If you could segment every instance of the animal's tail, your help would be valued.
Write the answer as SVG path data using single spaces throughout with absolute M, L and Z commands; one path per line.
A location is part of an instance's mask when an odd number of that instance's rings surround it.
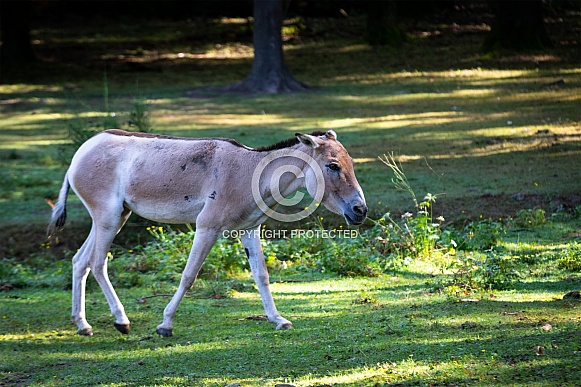
M 68 179 L 68 172 L 64 178 L 63 184 L 59 193 L 58 201 L 55 205 L 52 210 L 52 215 L 51 220 L 48 227 L 47 235 L 50 238 L 57 232 L 64 227 L 66 220 L 66 207 L 68 194 L 70 189 L 70 185 Z

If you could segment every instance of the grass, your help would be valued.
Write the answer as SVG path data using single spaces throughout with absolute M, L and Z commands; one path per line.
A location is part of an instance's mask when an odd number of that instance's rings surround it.
M 79 336 L 69 320 L 70 290 L 70 262 L 57 262 L 55 267 L 39 255 L 36 266 L 45 268 L 26 274 L 27 285 L 0 294 L 0 383 L 7 385 L 78 386 L 186 386 L 224 386 L 238 382 L 242 386 L 264 386 L 287 383 L 297 386 L 430 386 L 434 385 L 521 386 L 575 386 L 581 373 L 579 368 L 580 340 L 579 299 L 563 296 L 579 288 L 581 264 L 580 244 L 570 237 L 581 225 L 579 214 L 558 213 L 546 218 L 537 211 L 520 212 L 513 224 L 522 224 L 522 228 L 509 228 L 501 233 L 494 249 L 507 253 L 518 272 L 495 269 L 495 277 L 517 274 L 518 281 L 502 291 L 481 287 L 474 289 L 446 286 L 456 274 L 445 267 L 446 255 L 413 260 L 405 269 L 371 278 L 346 278 L 310 270 L 271 270 L 271 287 L 280 312 L 295 323 L 293 331 L 275 331 L 273 325 L 255 317 L 263 314 L 260 299 L 248 272 L 238 271 L 234 277 L 220 281 L 199 280 L 179 307 L 174 326 L 174 337 L 163 339 L 154 333 L 168 299 L 158 295 L 173 294 L 178 280 L 166 281 L 168 267 L 159 267 L 159 275 L 144 274 L 137 287 L 128 268 L 128 251 L 110 261 L 110 275 L 132 321 L 132 334 L 123 337 L 113 328 L 109 308 L 93 278 L 88 279 L 87 312 L 95 333 L 92 337 Z M 156 247 L 174 246 L 174 236 L 165 244 Z
M 426 263 L 417 263 L 412 269 L 397 276 L 372 279 L 323 278 L 313 282 L 274 283 L 272 287 L 279 309 L 296 325 L 292 331 L 275 331 L 273 325 L 246 317 L 263 314 L 256 291 L 241 290 L 228 299 L 187 298 L 176 316 L 175 337 L 163 339 L 152 333 L 168 299 L 152 298 L 140 304 L 135 299 L 152 294 L 149 288 L 119 289 L 132 322 L 132 334 L 123 337 L 113 329 L 107 305 L 99 291 L 93 285 L 87 295 L 89 319 L 94 325 L 95 337 L 79 337 L 68 320 L 69 291 L 34 289 L 13 291 L 2 296 L 0 381 L 9 385 L 36 384 L 47 386 L 84 385 L 120 386 L 148 385 L 171 386 L 221 386 L 237 382 L 244 386 L 262 386 L 285 382 L 299 386 L 332 385 L 336 386 L 409 385 L 499 385 L 514 386 L 575 385 L 581 372 L 578 360 L 580 356 L 578 302 L 562 300 L 562 295 L 572 286 L 563 277 L 555 276 L 524 283 L 514 290 L 479 294 L 477 298 L 463 301 L 427 291 L 425 283 L 435 268 Z

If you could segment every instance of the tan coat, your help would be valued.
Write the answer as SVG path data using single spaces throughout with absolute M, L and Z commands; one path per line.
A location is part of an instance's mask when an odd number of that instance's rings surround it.
M 114 238 L 132 212 L 151 220 L 168 223 L 196 223 L 196 232 L 192 248 L 178 290 L 164 311 L 164 322 L 157 327 L 158 334 L 169 337 L 172 333 L 172 321 L 179 303 L 194 281 L 201 265 L 216 240 L 227 230 L 259 230 L 262 223 L 269 217 L 284 221 L 300 220 L 311 212 L 305 210 L 292 214 L 277 211 L 279 207 L 294 203 L 288 196 L 302 188 L 331 211 L 343 215 L 349 224 L 361 224 L 365 219 L 367 209 L 364 196 L 355 176 L 351 157 L 337 139 L 334 131 L 300 134 L 292 139 L 264 148 L 249 148 L 233 140 L 216 138 L 202 139 L 183 138 L 108 130 L 93 137 L 79 148 L 65 177 L 49 228 L 49 235 L 65 224 L 67 192 L 72 188 L 86 207 L 93 221 L 91 233 L 73 259 L 73 302 L 72 317 L 80 334 L 91 335 L 93 330 L 85 318 L 85 281 L 91 269 L 108 300 L 118 331 L 129 333 L 129 321 L 107 275 L 107 253 Z M 277 324 L 277 329 L 291 328 L 292 324 L 278 314 L 268 286 L 269 282 L 258 232 L 244 232 L 241 237 L 269 321 Z

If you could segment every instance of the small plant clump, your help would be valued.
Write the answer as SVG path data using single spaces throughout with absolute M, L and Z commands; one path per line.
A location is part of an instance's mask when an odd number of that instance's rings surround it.
M 391 154 L 379 159 L 391 169 L 395 176 L 391 181 L 397 189 L 404 190 L 411 195 L 415 209 L 415 213 L 407 212 L 401 215 L 400 219 L 394 219 L 389 212 L 374 223 L 374 227 L 365 233 L 370 239 L 375 251 L 374 256 L 379 262 L 384 271 L 397 270 L 409 264 L 413 259 L 424 258 L 431 258 L 449 249 L 441 244 L 442 230 L 441 226 L 445 219 L 441 215 L 434 219 L 433 210 L 433 205 L 436 201 L 436 196 L 430 193 L 426 194 L 422 202 L 418 202 L 417 197 L 400 165 L 395 161 L 395 157 Z
M 560 256 L 557 260 L 557 265 L 559 268 L 579 273 L 581 270 L 581 243 L 575 242 L 570 244 L 567 248 L 563 249 Z
M 522 228 L 530 228 L 538 226 L 544 224 L 546 221 L 545 214 L 545 210 L 539 208 L 535 209 L 522 209 L 517 212 L 513 219 L 514 226 Z
M 121 283 L 117 285 L 127 285 L 132 286 L 140 284 L 146 280 L 177 283 L 186 264 L 190 251 L 195 232 L 190 226 L 186 232 L 173 230 L 167 227 L 157 226 L 151 226 L 146 229 L 154 239 L 148 243 L 129 250 L 122 250 L 112 255 L 111 269 Z M 210 252 L 198 276 L 203 279 L 212 280 L 222 280 L 248 269 L 248 265 L 240 240 L 221 239 Z

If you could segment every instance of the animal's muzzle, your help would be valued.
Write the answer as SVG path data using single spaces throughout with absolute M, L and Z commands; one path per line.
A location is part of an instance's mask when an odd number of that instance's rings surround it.
M 365 204 L 355 204 L 348 213 L 345 213 L 344 216 L 347 222 L 352 225 L 358 225 L 364 222 L 366 218 L 368 209 Z

